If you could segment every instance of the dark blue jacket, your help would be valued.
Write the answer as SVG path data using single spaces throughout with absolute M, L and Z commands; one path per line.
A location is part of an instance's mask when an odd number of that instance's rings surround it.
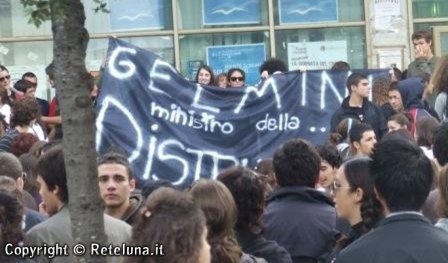
M 336 263 L 357 263 L 361 262 L 366 263 L 430 263 L 444 263 L 448 262 L 448 233 L 444 230 L 436 228 L 425 218 L 421 215 L 415 214 L 401 214 L 389 217 L 380 222 L 379 226 L 357 240 L 342 251 L 336 259 Z
M 331 132 L 336 132 L 337 125 L 344 119 L 349 118 L 360 120 L 362 122 L 367 123 L 371 125 L 377 137 L 377 138 L 381 138 L 387 131 L 387 122 L 385 118 L 381 109 L 367 99 L 363 99 L 363 104 L 361 108 L 357 107 L 350 107 L 349 102 L 350 96 L 344 99 L 340 107 L 333 115 L 331 119 Z
M 311 262 L 318 259 L 322 255 L 330 251 L 335 241 L 336 231 L 336 213 L 331 200 L 321 192 L 309 187 L 299 186 L 293 186 L 291 187 L 282 187 L 271 194 L 268 200 L 267 210 L 264 217 L 265 230 L 264 235 L 267 239 L 274 240 L 281 246 L 285 248 L 290 254 L 293 262 Z

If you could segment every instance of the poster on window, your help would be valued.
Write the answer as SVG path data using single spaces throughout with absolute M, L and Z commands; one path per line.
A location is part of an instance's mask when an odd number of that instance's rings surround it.
M 338 9 L 337 0 L 303 0 L 299 1 L 295 0 L 279 0 L 279 19 L 281 25 L 286 24 L 298 24 L 302 23 L 323 22 L 338 21 Z
M 222 73 L 226 73 L 230 68 L 239 68 L 244 70 L 246 74 L 245 84 L 254 85 L 260 80 L 259 66 L 265 61 L 266 54 L 265 51 L 265 46 L 264 42 L 259 44 L 228 45 L 224 46 L 211 46 L 207 47 L 207 64 L 213 68 L 215 75 Z
M 219 0 L 202 0 L 202 13 L 203 25 L 218 25 L 241 24 L 253 24 L 260 23 L 260 0 L 229 0 L 225 1 Z
M 110 11 L 109 15 L 110 23 L 110 31 L 146 30 L 149 29 L 160 29 L 164 27 L 164 19 L 163 0 L 130 0 L 126 1 L 118 0 L 109 0 L 108 8 Z
M 325 41 L 292 43 L 288 43 L 288 60 L 289 70 L 296 70 L 303 66 L 308 70 L 323 70 L 330 69 L 336 61 L 347 61 L 347 40 L 341 40 L 339 41 Z

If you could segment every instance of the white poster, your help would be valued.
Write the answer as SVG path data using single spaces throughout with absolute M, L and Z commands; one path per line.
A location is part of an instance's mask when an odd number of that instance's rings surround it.
M 390 28 L 392 24 L 392 18 L 395 16 L 400 16 L 401 14 L 400 0 L 375 0 L 374 3 L 374 21 L 375 29 L 378 30 L 386 30 Z
M 292 43 L 288 43 L 288 60 L 289 70 L 296 70 L 300 67 L 304 67 L 308 70 L 319 70 L 330 69 L 335 62 L 340 61 L 347 61 L 347 40 L 341 40 L 339 41 L 306 42 Z
M 403 62 L 402 64 L 403 58 L 403 53 L 402 48 L 383 48 L 377 50 L 378 54 L 378 60 L 379 68 L 389 68 L 393 66 L 391 65 L 395 65 L 398 69 L 403 69 Z

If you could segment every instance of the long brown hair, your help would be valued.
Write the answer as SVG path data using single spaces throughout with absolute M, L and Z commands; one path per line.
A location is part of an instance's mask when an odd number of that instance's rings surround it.
M 444 92 L 448 93 L 448 55 L 444 55 L 443 57 L 439 59 L 437 64 L 436 65 L 434 72 L 432 76 L 431 82 L 434 86 L 435 90 L 438 92 Z
M 240 248 L 237 243 L 235 238 L 234 229 L 237 219 L 237 208 L 235 202 L 231 193 L 223 183 L 215 180 L 207 180 L 201 179 L 194 184 L 190 191 L 194 199 L 202 209 L 205 215 L 209 232 L 208 233 L 208 240 L 211 246 L 212 263 L 239 263 L 242 253 Z
M 447 218 L 448 216 L 448 165 L 445 165 L 441 170 L 439 174 L 438 181 L 438 188 L 440 192 L 440 196 L 437 207 L 437 211 L 440 217 Z

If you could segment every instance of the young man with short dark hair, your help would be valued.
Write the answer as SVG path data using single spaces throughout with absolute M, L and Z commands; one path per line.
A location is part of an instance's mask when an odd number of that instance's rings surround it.
M 420 76 L 424 73 L 432 74 L 435 68 L 438 58 L 433 55 L 431 47 L 433 42 L 432 41 L 432 32 L 430 31 L 420 30 L 422 31 L 417 31 L 413 33 L 411 38 L 414 46 L 414 54 L 415 60 L 409 64 L 407 72 L 407 78 Z
M 369 156 L 373 152 L 375 145 L 377 141 L 375 134 L 372 128 L 369 124 L 363 123 L 360 123 L 353 125 L 349 132 L 349 138 L 351 149 L 351 155 L 356 157 L 365 156 Z
M 370 263 L 406 263 L 411 261 L 415 263 L 438 263 L 447 262 L 448 256 L 448 235 L 444 230 L 434 227 L 420 212 L 431 188 L 433 179 L 433 172 L 430 160 L 425 155 L 419 147 L 411 142 L 403 139 L 385 139 L 378 144 L 372 156 L 372 162 L 371 169 L 377 196 L 384 209 L 386 217 L 376 228 L 343 250 L 336 259 L 337 263 L 353 263 L 357 262 Z
M 39 104 L 41 111 L 42 116 L 48 116 L 49 110 L 49 104 L 47 100 L 42 99 L 35 96 L 35 91 L 37 90 L 38 82 L 37 76 L 33 73 L 31 72 L 27 72 L 23 74 L 21 80 L 23 80 L 27 81 L 31 83 L 34 89 L 34 93 L 33 91 L 32 94 L 28 94 L 29 96 L 32 95 L 32 97 L 36 98 Z M 25 95 L 27 95 L 26 93 L 25 91 Z
M 144 197 L 138 193 L 134 193 L 136 181 L 133 177 L 130 165 L 126 157 L 121 154 L 113 152 L 109 152 L 100 157 L 98 164 L 98 174 L 100 193 L 105 205 L 105 213 L 115 218 L 120 219 L 132 225 L 137 217 L 140 209 L 143 205 Z
M 349 96 L 344 99 L 340 107 L 333 115 L 331 119 L 331 131 L 335 132 L 338 124 L 343 120 L 347 118 L 352 118 L 371 125 L 377 137 L 380 138 L 387 132 L 387 123 L 380 108 L 378 107 L 368 100 L 371 91 L 371 87 L 366 76 L 358 73 L 352 73 L 347 80 L 347 88 L 349 92 Z
M 321 255 L 329 251 L 333 244 L 336 231 L 336 213 L 331 200 L 322 192 L 315 189 L 318 180 L 321 161 L 319 155 L 312 145 L 303 139 L 294 139 L 287 142 L 276 151 L 273 159 L 275 174 L 279 188 L 270 194 L 264 219 L 265 230 L 264 235 L 267 239 L 273 240 L 286 249 L 290 254 L 293 262 L 316 262 Z
M 53 246 L 56 244 L 65 245 L 63 244 L 73 245 L 74 241 L 71 234 L 71 224 L 70 215 L 68 207 L 68 192 L 65 166 L 62 145 L 56 145 L 43 154 L 39 160 L 37 166 L 37 180 L 40 185 L 39 193 L 42 198 L 46 212 L 49 214 L 50 218 L 30 229 L 27 234 L 27 245 L 34 246 L 43 246 L 41 245 Z M 105 214 L 104 221 L 105 232 L 108 237 L 108 244 L 119 246 L 129 241 L 131 236 L 131 227 L 123 221 L 116 219 Z M 55 263 L 60 262 L 74 262 L 73 255 L 70 250 L 70 256 L 56 257 L 52 259 L 42 256 L 35 258 L 36 262 L 51 262 Z M 121 262 L 122 257 L 109 257 L 110 262 Z

